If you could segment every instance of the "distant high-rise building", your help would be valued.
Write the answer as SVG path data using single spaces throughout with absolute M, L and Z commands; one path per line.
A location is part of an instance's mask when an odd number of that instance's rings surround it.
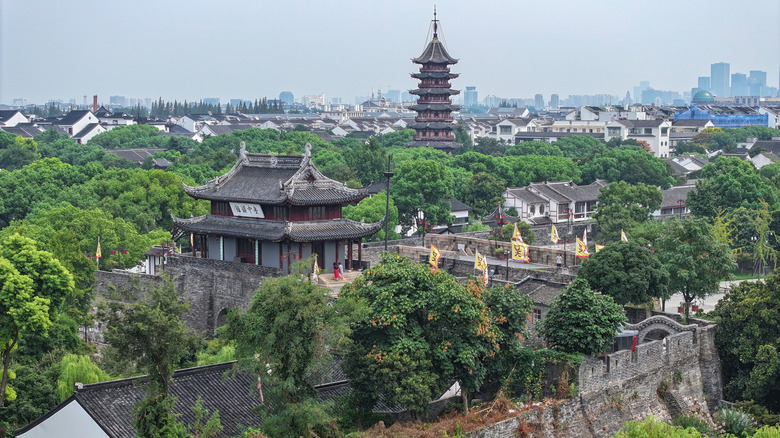
M 478 98 L 478 92 L 475 86 L 466 86 L 464 93 L 464 107 L 468 108 L 472 108 L 478 106 L 479 99 Z
M 220 105 L 220 99 L 218 98 L 203 98 L 203 103 L 207 105 Z
M 731 96 L 749 96 L 749 88 L 748 84 L 747 75 L 740 73 L 731 74 Z
M 279 98 L 284 104 L 291 105 L 294 103 L 294 96 L 292 92 L 288 91 L 284 91 L 280 93 Z
M 701 90 L 708 91 L 710 91 L 711 85 L 711 81 L 709 76 L 701 76 L 703 77 L 698 77 L 698 84 L 697 88 Z
M 711 82 L 711 92 L 715 94 L 718 97 L 729 97 L 730 93 L 730 63 L 721 62 L 719 63 L 711 64 L 711 76 L 710 74 Z
M 452 105 L 451 96 L 456 95 L 460 92 L 451 88 L 450 80 L 457 78 L 459 74 L 451 73 L 449 66 L 456 64 L 458 60 L 450 56 L 438 36 L 438 22 L 434 7 L 433 30 L 433 37 L 421 55 L 411 60 L 415 63 L 420 65 L 419 72 L 410 75 L 419 81 L 418 88 L 410 92 L 418 96 L 417 103 L 408 108 L 417 112 L 415 120 L 409 127 L 415 130 L 414 141 L 405 144 L 410 147 L 429 147 L 451 153 L 455 148 L 459 148 L 463 145 L 455 141 L 453 120 L 451 112 L 460 109 L 457 105 Z
M 544 108 L 544 98 L 542 94 L 536 94 L 534 97 L 534 106 L 537 111 L 543 110 Z
M 125 100 L 126 102 L 125 96 L 121 96 L 115 95 L 117 96 L 110 96 L 109 101 L 110 104 L 112 105 L 125 106 Z
M 643 101 L 642 95 L 645 90 L 650 89 L 650 85 L 649 81 L 640 81 L 639 86 L 635 86 L 633 90 L 633 100 L 638 103 L 647 103 Z
M 551 94 L 550 103 L 550 108 L 556 110 L 560 108 L 559 95 L 557 94 Z
M 397 102 L 401 102 L 401 90 L 388 90 L 385 95 L 385 96 L 388 101 Z
M 750 96 L 765 96 L 767 87 L 766 82 L 767 73 L 764 71 L 754 70 L 750 70 L 748 79 L 749 91 Z
M 625 109 L 629 109 L 628 108 L 632 103 L 631 97 L 629 91 L 627 91 L 623 101 L 623 105 Z

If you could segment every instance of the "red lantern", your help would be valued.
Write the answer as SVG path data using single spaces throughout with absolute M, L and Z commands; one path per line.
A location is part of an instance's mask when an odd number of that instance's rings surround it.
M 682 306 L 678 306 L 678 313 L 683 313 L 684 311 L 684 307 Z
M 111 255 L 116 255 L 116 250 L 112 250 L 111 253 Z
M 123 253 L 121 254 L 126 254 L 129 252 L 125 249 L 124 248 L 121 252 Z
M 693 305 L 692 306 L 692 310 L 693 312 L 697 312 L 699 310 L 699 306 L 695 304 Z

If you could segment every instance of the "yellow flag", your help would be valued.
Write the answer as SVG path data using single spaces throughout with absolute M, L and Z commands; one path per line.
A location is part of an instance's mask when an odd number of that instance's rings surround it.
M 590 256 L 589 255 L 586 244 L 579 238 L 577 238 L 576 241 L 576 252 L 575 256 L 579 258 L 587 258 Z
M 434 245 L 431 245 L 431 249 L 429 257 L 429 262 L 432 267 L 436 269 L 438 269 L 438 263 L 441 257 L 441 253 L 438 248 Z
M 551 237 L 551 241 L 554 243 L 558 243 L 558 242 L 560 239 L 556 228 L 555 225 L 552 225 Z
M 602 245 L 596 244 L 596 252 L 598 252 L 605 247 L 603 246 L 605 245 Z
M 194 251 L 195 248 L 194 241 L 194 233 L 191 232 L 190 235 L 190 239 L 191 247 Z
M 523 240 L 518 228 L 517 223 L 515 223 L 514 226 L 514 231 L 512 239 L 520 242 L 523 243 Z
M 627 236 L 623 230 L 621 230 L 621 241 L 626 242 L 628 242 Z
M 484 269 L 482 275 L 482 280 L 483 286 L 487 286 L 488 282 L 488 270 L 486 269 Z
M 487 270 L 487 265 L 486 260 L 483 255 L 479 254 L 478 249 L 475 253 L 475 262 L 474 269 L 485 271 Z
M 100 238 L 98 236 L 98 240 L 95 257 L 98 259 L 102 257 L 101 246 L 100 242 Z
M 514 260 L 529 263 L 529 245 L 523 242 L 513 241 L 512 244 L 512 259 Z

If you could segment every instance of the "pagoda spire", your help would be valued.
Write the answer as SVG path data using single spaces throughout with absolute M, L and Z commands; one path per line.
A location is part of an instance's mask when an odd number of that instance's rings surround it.
M 433 38 L 437 38 L 438 37 L 437 32 L 438 23 L 437 16 L 436 5 L 434 5 L 433 22 Z

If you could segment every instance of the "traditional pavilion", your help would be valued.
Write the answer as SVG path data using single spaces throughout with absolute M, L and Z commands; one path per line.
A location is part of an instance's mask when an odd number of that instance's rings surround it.
M 417 89 L 410 90 L 411 94 L 418 96 L 417 104 L 408 107 L 417 112 L 414 123 L 408 127 L 417 130 L 413 141 L 405 145 L 411 147 L 430 147 L 450 153 L 455 149 L 459 148 L 463 144 L 455 142 L 453 118 L 451 112 L 461 108 L 452 104 L 451 96 L 459 94 L 459 90 L 453 90 L 449 81 L 460 75 L 450 72 L 449 66 L 458 63 L 457 59 L 451 57 L 438 37 L 438 22 L 434 7 L 433 32 L 433 38 L 419 57 L 411 59 L 415 63 L 420 65 L 420 71 L 410 75 L 420 81 Z
M 186 193 L 194 198 L 209 200 L 211 204 L 211 214 L 187 219 L 173 217 L 176 229 L 190 233 L 193 243 L 193 256 L 197 256 L 199 246 L 200 257 L 259 265 L 281 269 L 289 273 L 291 262 L 317 254 L 319 268 L 332 269 L 333 263 L 341 261 L 346 269 L 353 269 L 353 244 L 377 232 L 383 223 L 360 223 L 342 217 L 342 205 L 357 202 L 368 195 L 362 190 L 348 188 L 344 184 L 326 177 L 311 163 L 311 145 L 307 144 L 303 156 L 246 153 L 243 141 L 238 162 L 226 173 L 198 187 L 184 186 Z M 358 245 L 358 262 L 362 261 L 362 245 Z

